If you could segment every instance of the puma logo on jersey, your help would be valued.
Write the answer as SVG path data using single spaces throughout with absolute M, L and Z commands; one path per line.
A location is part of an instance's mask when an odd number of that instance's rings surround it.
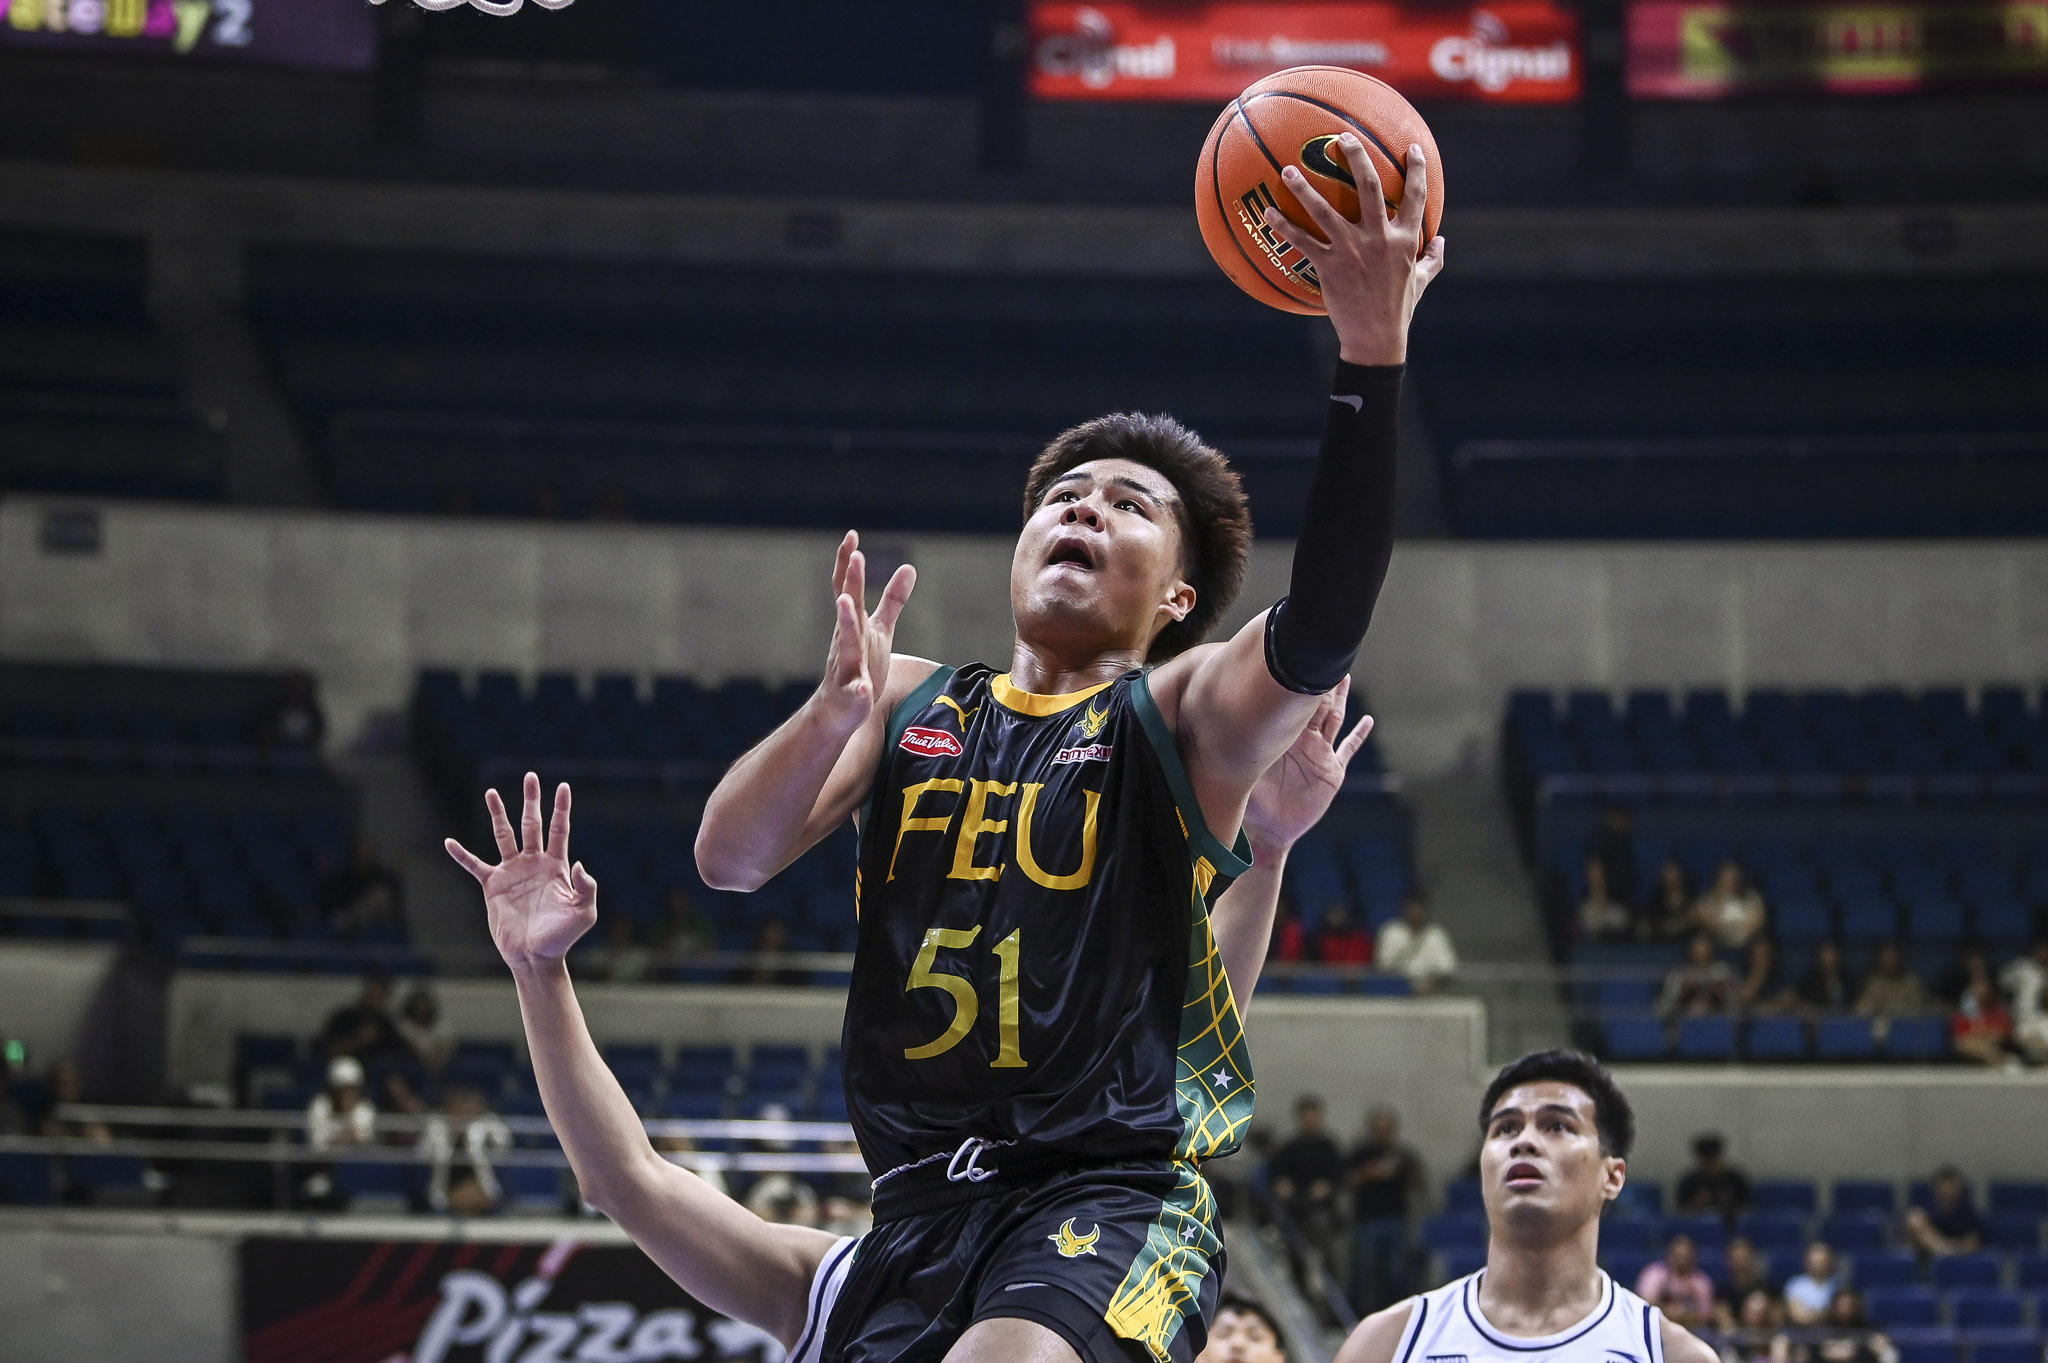
M 1074 1230 L 1074 1218 L 1068 1218 L 1055 1233 L 1047 1237 L 1054 1245 L 1061 1256 L 1071 1259 L 1084 1255 L 1096 1255 L 1096 1244 L 1099 1238 L 1099 1226 L 1092 1226 L 1084 1236 Z
M 959 739 L 943 730 L 922 726 L 911 726 L 906 728 L 899 743 L 903 750 L 922 756 L 961 756 L 965 749 Z

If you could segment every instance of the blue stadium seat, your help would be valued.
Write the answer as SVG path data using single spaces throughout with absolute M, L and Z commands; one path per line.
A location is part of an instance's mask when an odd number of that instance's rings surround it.
M 1993 1248 L 2007 1253 L 2036 1250 L 2041 1244 L 2041 1218 L 2025 1213 L 1993 1212 L 1984 1217 L 1988 1244 Z
M 523 1210 L 561 1210 L 563 1198 L 560 1170 L 551 1167 L 520 1165 L 497 1167 L 495 1172 L 510 1205 Z
M 1820 1225 L 1820 1238 L 1838 1251 L 1853 1254 L 1885 1248 L 1886 1226 L 1882 1219 L 1867 1215 L 1838 1215 L 1826 1218 Z
M 1895 1018 L 1889 1024 L 1884 1043 L 1885 1054 L 1893 1059 L 1933 1060 L 1947 1053 L 1949 1040 L 1947 1025 L 1939 1016 Z
M 1830 1210 L 1837 1216 L 1856 1215 L 1870 1215 L 1891 1216 L 1897 1209 L 1896 1190 L 1891 1183 L 1872 1180 L 1845 1180 L 1834 1183 Z
M 0 1152 L 0 1204 L 40 1206 L 50 1203 L 53 1193 L 52 1158 L 43 1154 Z
M 1681 1058 L 1695 1060 L 1725 1060 L 1733 1058 L 1735 1051 L 1735 1023 L 1726 1016 L 1687 1017 L 1680 1022 L 1675 1053 Z
M 2039 1219 L 2048 1219 L 2048 1182 L 1995 1180 L 1989 1184 L 1987 1192 L 1987 1210 L 1994 1213 L 2024 1214 Z
M 333 1178 L 336 1189 L 357 1198 L 401 1199 L 407 1195 L 409 1181 L 408 1176 L 413 1170 L 397 1163 L 361 1161 L 342 1161 L 335 1164 Z
M 2041 1363 L 2044 1356 L 2042 1335 L 2031 1329 L 1970 1331 L 1964 1336 L 1969 1346 L 1972 1363 Z
M 2025 1303 L 2019 1295 L 1995 1288 L 1974 1288 L 1954 1292 L 1950 1298 L 1951 1321 L 1959 1330 L 2019 1328 L 2023 1323 Z
M 1727 1233 L 1726 1221 L 1718 1215 L 1682 1215 L 1665 1218 L 1660 1229 L 1661 1241 L 1666 1244 L 1674 1237 L 1681 1234 L 1689 1236 L 1703 1255 L 1709 1251 L 1720 1251 L 1725 1248 Z
M 1448 1213 L 1425 1219 L 1422 1226 L 1422 1243 L 1431 1253 L 1444 1254 L 1464 1250 L 1485 1251 L 1489 1227 L 1484 1216 Z
M 1757 1180 L 1753 1186 L 1753 1205 L 1757 1212 L 1786 1213 L 1799 1213 L 1809 1218 L 1818 1212 L 1818 1186 L 1810 1180 Z
M 1483 1186 L 1477 1178 L 1462 1178 L 1447 1182 L 1444 1186 L 1444 1208 L 1447 1213 L 1463 1213 L 1483 1212 Z
M 1599 1240 L 1602 1253 L 1652 1253 L 1662 1249 L 1655 1232 L 1660 1228 L 1651 1221 L 1623 1216 L 1613 1216 L 1602 1223 Z
M 1898 1327 L 1932 1327 L 1940 1324 L 1940 1301 L 1931 1289 L 1916 1287 L 1878 1290 L 1865 1293 L 1870 1322 L 1875 1326 L 1886 1329 Z
M 1745 1050 L 1748 1058 L 1754 1060 L 1796 1060 L 1805 1058 L 1807 1043 L 1805 1025 L 1800 1019 L 1791 1017 L 1766 1017 L 1752 1020 L 1747 1024 Z
M 1889 1335 L 1898 1353 L 1899 1363 L 1962 1363 L 1961 1344 L 1952 1331 L 1938 1327 L 1930 1328 L 1892 1330 Z
M 2001 1280 L 2003 1260 L 1998 1254 L 1981 1252 L 1937 1257 L 1930 1264 L 1930 1280 L 1934 1287 L 1946 1290 L 1964 1288 L 1996 1288 Z
M 1616 1282 L 1633 1288 L 1643 1271 L 1657 1256 L 1651 1252 L 1631 1253 L 1618 1251 L 1610 1254 L 1603 1254 L 1601 1258 L 1609 1273 Z
M 1663 1185 L 1657 1181 L 1645 1179 L 1631 1179 L 1613 1203 L 1615 1215 L 1642 1218 L 1656 1218 L 1661 1216 L 1664 1203 Z
M 1662 1023 L 1654 1017 L 1646 1016 L 1610 1017 L 1603 1023 L 1609 1058 L 1616 1061 L 1647 1060 L 1663 1059 L 1668 1053 L 1669 1045 Z
M 1782 1256 L 1788 1263 L 1796 1260 L 1808 1239 L 1808 1217 L 1798 1212 L 1753 1212 L 1742 1217 L 1739 1223 L 1739 1232 L 1767 1257 L 1776 1258 Z
M 1851 1278 L 1861 1290 L 1905 1288 L 1918 1285 L 1920 1278 L 1920 1264 L 1916 1254 L 1909 1250 L 1869 1250 L 1851 1255 Z
M 1815 1025 L 1815 1055 L 1822 1060 L 1861 1060 L 1874 1057 L 1876 1045 L 1871 1021 L 1867 1018 L 1847 1014 L 1824 1016 Z
M 1444 1269 L 1442 1281 L 1449 1282 L 1478 1272 L 1484 1268 L 1486 1260 L 1485 1251 L 1481 1250 L 1459 1250 L 1443 1255 Z

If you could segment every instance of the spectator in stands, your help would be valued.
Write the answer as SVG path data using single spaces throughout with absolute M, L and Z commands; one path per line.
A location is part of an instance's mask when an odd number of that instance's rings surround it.
M 1369 1113 L 1366 1138 L 1352 1153 L 1346 1178 L 1353 1194 L 1353 1223 L 1350 1271 L 1350 1302 L 1361 1317 L 1408 1296 L 1409 1223 L 1411 1200 L 1423 1190 L 1424 1170 L 1418 1153 L 1400 1141 L 1398 1115 L 1383 1105 Z
M 428 1076 L 437 1078 L 452 1056 L 455 1042 L 451 1029 L 441 1016 L 436 998 L 425 985 L 415 985 L 408 995 L 396 1023 L 399 1033 Z
M 1986 1239 L 1983 1225 L 1972 1204 L 1967 1186 L 1958 1169 L 1945 1165 L 1935 1173 L 1932 1186 L 1932 1206 L 1925 1208 L 1915 1206 L 1908 1209 L 1903 1224 L 1907 1239 L 1925 1256 L 1931 1258 L 1975 1252 L 1982 1249 Z
M 1736 1328 L 1771 1330 L 1777 1328 L 1777 1321 L 1761 1326 L 1742 1325 L 1751 1295 L 1761 1294 L 1776 1314 L 1777 1300 L 1762 1258 L 1746 1236 L 1737 1236 L 1728 1241 L 1724 1271 L 1717 1283 L 1716 1306 L 1719 1328 L 1726 1330 Z
M 1347 905 L 1341 900 L 1333 900 L 1325 908 L 1316 940 L 1317 958 L 1326 964 L 1365 965 L 1372 963 L 1374 952 L 1374 942 L 1364 927 L 1354 922 Z
M 744 982 L 762 985 L 801 985 L 809 983 L 804 971 L 764 959 L 756 962 L 747 973 Z M 778 956 L 789 951 L 786 927 L 779 918 L 768 918 L 759 928 L 753 950 L 759 957 L 768 958 Z
M 1847 971 L 1839 944 L 1832 940 L 1824 940 L 1817 948 L 1814 960 L 1796 990 L 1798 1003 L 1810 1013 L 1829 1013 L 1849 1010 L 1856 996 L 1853 982 Z
M 863 1170 L 828 1174 L 822 1188 L 821 1227 L 836 1235 L 859 1236 L 872 1226 L 872 1182 Z M 823 1153 L 859 1157 L 859 1145 L 854 1141 L 825 1142 Z
M 1641 889 L 1636 848 L 1630 812 L 1623 806 L 1608 806 L 1602 813 L 1599 823 L 1589 843 L 1588 862 L 1599 866 L 1605 888 L 1615 901 L 1625 905 L 1635 903 Z
M 1664 1258 L 1646 1266 L 1637 1279 L 1634 1290 L 1640 1297 L 1662 1309 L 1673 1322 L 1691 1329 L 1710 1325 L 1714 1317 L 1715 1292 L 1712 1280 L 1700 1267 L 1695 1243 L 1690 1236 L 1681 1233 L 1670 1238 Z
M 51 1111 L 42 1122 L 42 1134 L 47 1137 L 65 1137 L 105 1143 L 113 1140 L 113 1133 L 105 1123 L 62 1118 L 55 1115 L 56 1108 L 85 1103 L 82 1074 L 75 1061 L 67 1059 L 55 1063 L 49 1071 L 49 1098 Z
M 1426 993 L 1457 970 L 1458 960 L 1451 940 L 1441 925 L 1430 921 L 1428 898 L 1419 890 L 1412 890 L 1404 900 L 1402 916 L 1383 925 L 1378 936 L 1375 959 L 1380 970 L 1403 974 L 1408 978 L 1417 993 Z
M 1585 866 L 1587 892 L 1579 907 L 1578 923 L 1581 936 L 1592 941 L 1623 940 L 1633 936 L 1635 921 L 1624 900 L 1612 893 L 1604 865 L 1598 857 L 1589 856 Z
M 321 1153 L 376 1144 L 376 1108 L 365 1092 L 365 1069 L 357 1058 L 343 1054 L 329 1061 L 325 1087 L 310 1100 L 306 1113 L 306 1139 L 309 1150 Z M 306 1167 L 299 1181 L 298 1198 L 301 1205 L 317 1209 L 341 1210 L 349 1199 L 334 1183 L 331 1165 L 323 1163 Z
M 492 1167 L 492 1158 L 512 1148 L 512 1134 L 502 1119 L 491 1112 L 482 1094 L 471 1088 L 457 1086 L 445 1095 L 442 1112 L 431 1117 L 424 1127 L 420 1143 L 422 1157 L 432 1162 L 426 1200 L 435 1212 L 482 1216 L 498 1209 L 505 1197 Z
M 1305 1095 L 1296 1102 L 1297 1131 L 1273 1153 L 1268 1169 L 1272 1199 L 1299 1227 L 1322 1254 L 1326 1263 L 1334 1264 L 1339 1213 L 1336 1193 L 1345 1173 L 1341 1152 L 1325 1128 L 1325 1109 L 1320 1097 Z
M 1217 1307 L 1204 1350 L 1194 1363 L 1287 1363 L 1278 1321 L 1263 1306 L 1241 1297 L 1225 1297 Z
M 1763 931 L 1767 920 L 1766 906 L 1761 896 L 1748 882 L 1740 864 L 1731 858 L 1720 863 L 1713 885 L 1695 901 L 1692 912 L 1694 926 L 1711 935 L 1717 945 L 1725 949 L 1740 950 Z
M 1999 982 L 2011 1005 L 2013 1020 L 2013 1041 L 2025 1058 L 2036 1064 L 2048 1064 L 2048 936 L 2034 941 L 2030 953 L 2007 964 L 1999 974 Z
M 710 951 L 716 944 L 716 927 L 699 909 L 688 889 L 681 885 L 670 885 L 664 897 L 663 919 L 654 944 L 658 949 L 672 958 L 690 957 Z
M 324 920 L 339 932 L 352 933 L 367 927 L 402 922 L 404 905 L 403 885 L 396 873 L 380 861 L 368 837 L 359 833 L 352 843 L 349 862 L 323 876 L 319 891 L 319 907 Z
M 1737 1006 L 1746 1016 L 1762 1016 L 1784 1012 L 1796 1004 L 1796 994 L 1783 982 L 1776 945 L 1770 937 L 1760 935 L 1751 941 L 1747 950 L 1745 966 L 1737 996 Z
M 1837 1288 L 1832 1296 L 1822 1325 L 1824 1332 L 1819 1339 L 1802 1343 L 1788 1351 L 1791 1363 L 1897 1363 L 1897 1350 L 1885 1335 L 1871 1329 L 1860 1293 L 1853 1287 L 1845 1285 Z
M 325 721 L 317 702 L 314 678 L 304 671 L 293 671 L 284 675 L 280 680 L 275 694 L 261 718 L 262 741 L 269 747 L 317 750 L 324 739 Z
M 1886 1021 L 1899 1017 L 1917 1016 L 1934 1010 L 1934 999 L 1916 973 L 1910 968 L 1897 942 L 1888 940 L 1882 944 L 1857 1000 L 1856 1011 L 1861 1015 Z
M 1789 1353 L 1790 1342 L 1781 1334 L 1785 1321 L 1783 1303 L 1766 1287 L 1755 1287 L 1741 1293 L 1733 1306 L 1724 1309 L 1724 1317 L 1720 1327 L 1723 1332 L 1739 1332 L 1739 1339 L 1731 1344 L 1731 1356 L 1739 1363 L 1780 1363 Z
M 1730 967 L 1716 956 L 1713 939 L 1703 931 L 1695 933 L 1688 943 L 1686 960 L 1668 973 L 1655 1010 L 1666 1019 L 1727 1013 L 1734 1003 L 1739 982 Z
M 636 983 L 646 980 L 652 972 L 653 960 L 652 953 L 640 943 L 633 920 L 624 914 L 615 914 L 605 920 L 605 937 L 602 945 L 591 952 L 586 970 L 591 979 L 622 983 Z
M 1277 906 L 1273 934 L 1269 951 L 1269 961 L 1298 962 L 1304 959 L 1306 948 L 1306 934 L 1290 899 L 1283 894 Z
M 2013 1024 L 2011 1013 L 1990 974 L 1982 951 L 1972 951 L 1966 958 L 1966 980 L 1951 1018 L 1952 1045 L 1958 1055 L 1988 1066 L 2017 1066 L 2019 1061 L 2012 1048 Z
M 783 1224 L 814 1226 L 819 1222 L 820 1204 L 817 1192 L 809 1183 L 789 1172 L 777 1170 L 761 1175 L 748 1190 L 743 1203 L 764 1220 Z M 778 1103 L 767 1103 L 756 1114 L 758 1120 L 787 1122 L 792 1118 L 789 1109 Z M 793 1149 L 793 1142 L 777 1139 L 756 1142 L 758 1148 L 766 1152 L 787 1153 Z
M 1784 1296 L 1787 1318 L 1793 1325 L 1806 1326 L 1817 1324 L 1827 1314 L 1831 1301 L 1844 1280 L 1831 1247 L 1823 1242 L 1816 1241 L 1809 1244 L 1805 1252 L 1802 1271 L 1786 1282 Z
M 1666 858 L 1660 865 L 1655 883 L 1650 892 L 1642 920 L 1643 927 L 1652 935 L 1664 937 L 1684 936 L 1695 927 L 1693 915 L 1693 899 L 1683 867 L 1675 859 Z
M 1677 1201 L 1680 1212 L 1692 1214 L 1717 1213 L 1730 1222 L 1749 1207 L 1753 1198 L 1750 1183 L 1741 1170 L 1725 1161 L 1725 1139 L 1717 1133 L 1702 1133 L 1693 1140 L 1695 1164 L 1680 1180 L 1677 1190 Z
M 368 1063 L 389 1059 L 400 1059 L 410 1054 L 410 1050 L 388 1011 L 390 989 L 388 977 L 380 970 L 372 969 L 363 977 L 361 994 L 357 1001 L 339 1008 L 327 1019 L 317 1043 L 320 1052 L 330 1057 L 353 1056 Z

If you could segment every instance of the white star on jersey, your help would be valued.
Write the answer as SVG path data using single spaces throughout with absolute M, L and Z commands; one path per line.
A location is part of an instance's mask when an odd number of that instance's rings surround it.
M 1220 1068 L 1209 1077 L 1213 1086 L 1220 1091 L 1227 1091 L 1234 1081 L 1234 1076 L 1224 1069 Z

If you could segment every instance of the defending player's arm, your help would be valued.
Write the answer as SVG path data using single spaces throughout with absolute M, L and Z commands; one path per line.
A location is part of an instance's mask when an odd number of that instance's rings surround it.
M 1661 1322 L 1661 1340 L 1666 1363 L 1719 1363 L 1720 1355 L 1710 1346 L 1686 1329 L 1665 1318 Z
M 540 1094 L 587 1201 L 611 1217 L 675 1281 L 707 1307 L 764 1329 L 789 1347 L 804 1327 L 810 1283 L 834 1238 L 816 1229 L 768 1223 L 690 1172 L 667 1162 L 652 1147 L 635 1109 L 602 1059 L 585 1024 L 566 969 L 565 953 L 596 921 L 596 884 L 580 864 L 568 862 L 571 799 L 568 785 L 559 786 L 549 838 L 543 842 L 538 778 L 526 774 L 520 839 L 516 841 L 498 793 L 486 794 L 502 862 L 492 867 L 449 838 L 446 849 L 483 887 L 492 937 L 516 982 L 522 1018 Z
M 915 570 L 906 564 L 896 570 L 872 616 L 865 609 L 865 560 L 851 531 L 840 545 L 834 569 L 836 617 L 826 670 L 817 690 L 795 714 L 735 763 L 717 785 L 705 808 L 695 848 L 700 875 L 713 888 L 753 891 L 852 816 L 866 794 L 879 756 L 890 711 L 937 666 L 927 660 L 897 656 L 890 651 L 897 620 L 914 587 Z
M 1261 776 L 1251 792 L 1244 815 L 1244 828 L 1254 853 L 1253 865 L 1218 898 L 1209 918 L 1241 1018 L 1247 1012 L 1269 948 L 1287 856 L 1296 841 L 1319 822 L 1342 785 L 1346 768 L 1372 730 L 1372 718 L 1363 716 L 1350 735 L 1339 740 L 1351 683 L 1348 677 L 1321 698 L 1318 709 L 1292 747 Z
M 1392 1363 L 1414 1307 L 1414 1299 L 1410 1298 L 1368 1316 L 1359 1322 L 1337 1353 L 1334 1363 Z
M 1392 221 L 1369 211 L 1358 224 L 1344 218 L 1292 167 L 1285 181 L 1327 239 L 1323 243 L 1271 213 L 1268 222 L 1315 264 L 1340 345 L 1339 362 L 1295 557 L 1289 595 L 1226 642 L 1192 651 L 1161 667 L 1154 688 L 1176 732 L 1206 818 L 1219 831 L 1235 827 L 1243 792 L 1291 741 L 1313 708 L 1313 698 L 1346 675 L 1364 636 L 1391 557 L 1396 424 L 1409 321 L 1422 292 L 1444 263 L 1442 238 L 1433 239 L 1418 258 L 1428 173 L 1419 147 L 1412 147 L 1401 205 Z M 1358 176 L 1362 204 L 1384 198 L 1375 169 L 1355 135 L 1338 144 Z

